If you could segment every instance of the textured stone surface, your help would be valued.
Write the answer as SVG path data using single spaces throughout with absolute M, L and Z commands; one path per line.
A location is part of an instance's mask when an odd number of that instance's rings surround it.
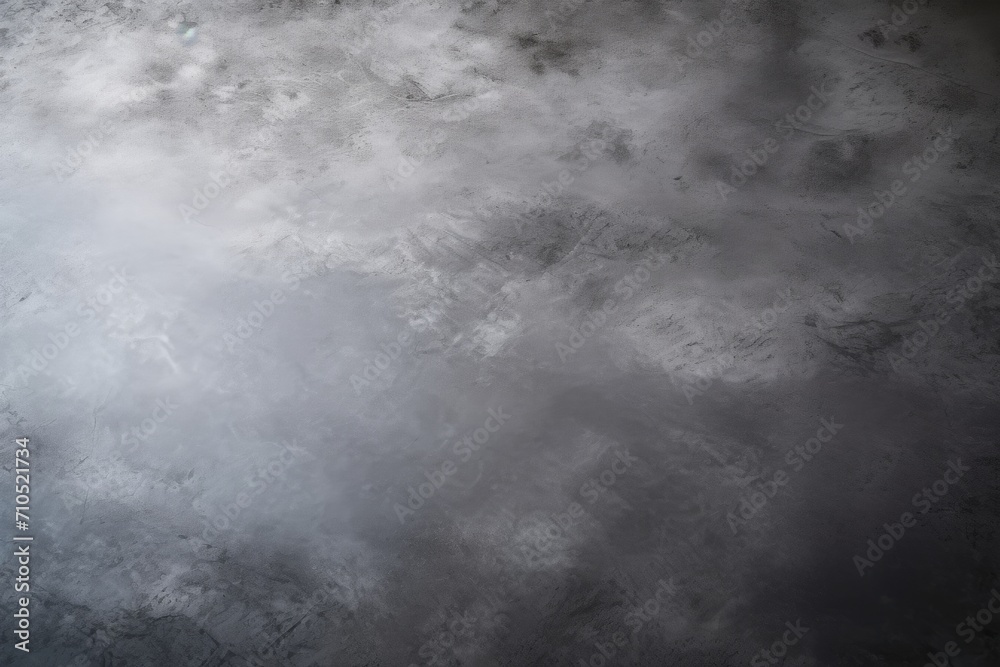
M 809 630 L 783 653 L 783 665 L 918 665 L 956 640 L 964 666 L 997 664 L 997 621 L 965 642 L 955 625 L 984 606 L 997 582 L 997 283 L 989 267 L 997 247 L 998 12 L 985 2 L 874 3 L 773 1 L 402 2 L 8 2 L 0 10 L 0 108 L 3 112 L 0 343 L 4 471 L 16 436 L 33 441 L 32 653 L 15 651 L 5 610 L 0 665 L 188 666 L 595 665 L 662 665 L 761 665 L 799 619 Z M 857 560 L 907 510 L 917 523 L 860 576 Z M 926 513 L 914 498 L 958 459 L 970 469 Z M 3 560 L 3 610 L 14 609 L 13 560 Z M 859 209 L 881 200 L 888 208 L 859 226 Z M 830 418 L 844 427 L 824 443 L 816 433 Z M 761 504 L 744 522 L 741 501 Z

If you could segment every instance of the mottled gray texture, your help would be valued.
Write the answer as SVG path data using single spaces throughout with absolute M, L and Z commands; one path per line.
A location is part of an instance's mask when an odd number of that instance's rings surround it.
M 14 651 L 10 629 L 12 560 L 3 561 L 0 665 L 222 666 L 600 665 L 598 646 L 624 634 L 608 665 L 747 665 L 799 619 L 810 630 L 788 650 L 784 666 L 919 665 L 958 639 L 962 666 L 997 664 L 1000 619 L 964 644 L 954 626 L 983 606 L 998 582 L 997 280 L 960 299 L 955 291 L 997 251 L 999 12 L 988 3 L 927 1 L 892 30 L 893 4 L 770 0 L 581 2 L 461 1 L 11 2 L 0 8 L 2 339 L 3 468 L 10 472 L 14 437 L 32 437 L 33 652 Z M 908 509 L 919 522 L 863 576 L 852 560 Z M 910 500 L 958 458 L 971 470 L 925 515 Z M 832 417 L 845 427 L 799 470 L 785 457 Z M 726 517 L 782 470 L 788 479 L 745 526 Z M 898 178 L 906 189 L 866 231 L 850 226 Z M 955 137 L 914 183 L 905 167 L 949 128 Z M 28 360 L 69 324 L 80 330 L 38 373 Z M 909 360 L 900 352 L 942 307 L 951 317 Z M 397 509 L 430 475 L 447 480 L 412 514 Z M 733 191 L 719 192 L 749 150 L 765 163 Z M 648 619 L 633 614 L 670 576 L 677 591 Z M 531 526 L 555 514 L 567 524 L 538 539 Z M 90 135 L 92 144 L 77 166 L 56 165 Z M 227 507 L 241 512 L 222 531 L 205 532 Z M 793 128 L 781 119 L 811 103 L 808 119 Z M 12 477 L 4 474 L 2 506 L 12 515 Z M 125 271 L 126 289 L 107 293 L 114 271 Z

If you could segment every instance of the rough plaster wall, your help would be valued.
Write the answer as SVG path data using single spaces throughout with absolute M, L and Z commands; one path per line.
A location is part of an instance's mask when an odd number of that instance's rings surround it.
M 955 624 L 984 605 L 997 581 L 997 282 L 954 296 L 996 251 L 998 14 L 988 3 L 927 1 L 909 15 L 884 3 L 735 1 L 439 2 L 12 2 L 0 7 L 2 346 L 5 471 L 17 436 L 33 438 L 33 652 L 15 651 L 5 611 L 0 663 L 34 665 L 596 665 L 603 645 L 614 665 L 746 665 L 799 619 L 810 630 L 788 650 L 784 665 L 913 665 L 956 638 Z M 853 559 L 908 509 L 918 524 L 861 577 Z M 958 458 L 971 470 L 925 515 L 910 500 Z M 798 471 L 785 457 L 832 417 L 845 427 Z M 988 626 L 962 649 L 960 666 L 996 664 L 997 628 Z M 729 517 L 782 470 L 788 481 L 745 524 Z M 857 228 L 859 213 L 900 179 L 907 189 L 867 229 Z M 955 137 L 915 182 L 904 170 L 943 130 Z M 952 316 L 910 359 L 903 347 L 942 308 Z M 447 481 L 414 512 L 403 511 L 410 492 L 437 475 Z M 69 324 L 79 332 L 51 360 L 29 361 Z M 456 444 L 488 424 L 491 409 L 511 416 L 482 443 Z M 671 576 L 677 590 L 648 617 L 635 614 Z M 765 163 L 732 192 L 720 187 L 755 154 Z M 122 292 L 108 291 L 116 270 L 126 278 Z M 16 597 L 4 583 L 4 610 Z

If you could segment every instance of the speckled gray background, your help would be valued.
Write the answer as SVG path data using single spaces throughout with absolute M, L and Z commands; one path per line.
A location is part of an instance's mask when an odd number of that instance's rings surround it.
M 956 626 L 987 605 L 998 578 L 997 358 L 1000 16 L 995 3 L 607 0 L 103 2 L 9 1 L 0 6 L 0 253 L 3 515 L 13 515 L 13 438 L 32 438 L 32 653 L 13 649 L 12 520 L 4 519 L 0 664 L 50 666 L 276 666 L 921 665 L 956 641 L 958 667 L 998 664 L 1000 618 L 971 633 Z M 968 469 L 932 503 L 917 498 L 953 465 Z M 908 510 L 916 520 L 897 541 L 883 535 Z M 880 538 L 891 547 L 867 566 L 863 560 Z

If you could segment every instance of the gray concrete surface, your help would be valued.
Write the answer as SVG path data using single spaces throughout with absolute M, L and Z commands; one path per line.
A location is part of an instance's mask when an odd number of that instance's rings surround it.
M 987 605 L 997 585 L 997 371 L 998 11 L 991 3 L 795 1 L 453 1 L 10 2 L 0 7 L 2 366 L 3 540 L 13 537 L 15 438 L 31 438 L 31 653 L 16 650 L 13 546 L 4 548 L 0 664 L 46 666 L 693 666 L 996 665 L 1000 622 L 961 625 Z

